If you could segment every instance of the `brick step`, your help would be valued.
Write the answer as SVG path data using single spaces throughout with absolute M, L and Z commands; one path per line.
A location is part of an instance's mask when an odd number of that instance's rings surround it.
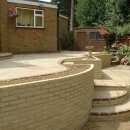
M 118 105 L 111 106 L 99 107 L 94 107 L 91 109 L 90 116 L 90 121 L 117 121 L 115 120 L 120 121 L 125 121 L 130 119 L 130 98 L 126 98 L 128 99 L 122 103 Z
M 94 94 L 93 102 L 93 106 L 109 106 L 119 104 L 126 100 L 126 99 L 128 96 L 127 91 L 121 91 L 118 90 L 114 91 L 95 91 Z
M 117 60 L 113 60 L 115 61 L 111 61 L 111 65 L 119 65 L 121 63 Z
M 111 65 L 119 65 L 120 64 L 120 60 L 119 57 L 115 56 L 111 58 L 112 62 L 111 60 Z
M 113 80 L 94 80 L 94 89 L 100 91 L 114 90 L 128 90 L 129 91 L 130 90 L 130 86 L 126 84 L 117 83 Z
M 9 59 L 13 57 L 13 53 L 0 53 L 0 60 L 2 60 Z

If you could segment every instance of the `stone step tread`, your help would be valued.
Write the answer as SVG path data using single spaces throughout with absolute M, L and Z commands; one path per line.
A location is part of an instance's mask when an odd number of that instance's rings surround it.
M 120 87 L 125 88 L 129 86 L 126 84 L 118 83 L 113 80 L 94 80 L 94 86 L 97 87 Z
M 130 112 L 130 98 L 126 98 L 128 99 L 122 103 L 118 105 L 111 106 L 99 107 L 93 107 L 91 110 L 91 115 L 101 116 L 114 115 L 122 113 Z
M 93 101 L 101 101 L 106 100 L 104 101 L 108 100 L 112 100 L 120 98 L 126 95 L 127 93 L 127 91 L 123 91 L 122 89 L 122 91 L 118 90 L 114 91 L 96 91 L 94 92 L 94 96 Z
M 112 60 L 114 61 L 110 61 L 113 63 L 119 62 L 119 60 Z

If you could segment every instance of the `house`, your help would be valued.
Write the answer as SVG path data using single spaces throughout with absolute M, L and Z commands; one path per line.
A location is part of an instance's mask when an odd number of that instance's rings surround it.
M 68 27 L 69 22 L 68 24 L 69 20 L 68 17 L 67 17 L 63 15 L 59 15 L 59 46 L 60 50 L 62 50 L 61 43 L 62 45 L 61 40 L 62 38 L 63 40 L 68 33 L 68 31 L 69 29 L 68 30 L 69 25 Z
M 102 37 L 99 32 L 99 30 L 100 28 L 91 27 L 89 28 L 74 28 L 74 50 L 77 51 L 86 51 L 86 46 L 94 46 L 94 47 L 93 51 L 97 52 L 101 52 L 103 49 L 105 45 L 106 47 L 107 41 L 107 37 Z
M 1 1 L 0 2 L 0 47 L 0 52 L 6 52 L 21 53 L 25 53 L 46 52 L 57 52 L 58 42 L 58 31 L 58 14 L 57 12 L 58 8 L 56 4 L 48 3 L 50 2 L 45 2 L 38 0 L 3 0 Z

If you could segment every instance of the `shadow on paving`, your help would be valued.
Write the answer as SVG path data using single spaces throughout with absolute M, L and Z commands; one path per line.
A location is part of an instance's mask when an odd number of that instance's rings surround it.
M 105 72 L 102 71 L 101 75 L 102 73 L 101 78 L 102 79 L 112 80 L 112 78 L 108 76 Z

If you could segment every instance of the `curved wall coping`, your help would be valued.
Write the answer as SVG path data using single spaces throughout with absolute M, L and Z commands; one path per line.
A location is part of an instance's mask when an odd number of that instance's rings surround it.
M 45 83 L 53 82 L 53 81 L 65 79 L 72 77 L 79 76 L 82 74 L 86 74 L 84 73 L 88 72 L 94 68 L 94 65 L 92 64 L 88 64 L 88 66 L 91 66 L 89 68 L 84 71 L 74 74 L 66 76 L 55 78 L 43 80 L 29 82 L 25 83 L 15 84 L 10 85 L 0 86 L 0 90 L 2 88 L 15 87 L 20 86 L 24 85 L 23 86 L 27 85 L 28 86 L 30 84 L 34 84 L 32 85 L 36 84 L 40 84 L 44 82 Z M 68 69 L 68 68 L 69 67 L 65 68 Z

